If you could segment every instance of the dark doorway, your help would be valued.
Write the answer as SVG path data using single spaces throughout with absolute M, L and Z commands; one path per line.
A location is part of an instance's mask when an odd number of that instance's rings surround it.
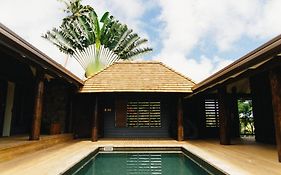
M 92 120 L 92 116 L 94 109 L 94 99 L 95 99 L 92 94 L 78 94 L 75 96 L 74 103 L 74 111 L 73 113 L 74 117 L 74 121 L 73 125 L 74 129 L 74 134 L 75 138 L 87 138 L 91 137 L 91 130 Z
M 33 105 L 34 101 L 33 94 L 33 88 L 29 85 L 24 84 L 20 83 L 17 83 L 15 89 L 14 95 L 13 110 L 11 125 L 11 135 L 19 135 L 26 134 L 30 133 L 32 120 L 33 112 Z

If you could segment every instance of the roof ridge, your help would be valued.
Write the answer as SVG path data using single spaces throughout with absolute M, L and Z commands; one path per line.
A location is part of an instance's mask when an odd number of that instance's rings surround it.
M 183 74 L 178 72 L 172 68 L 168 66 L 162 62 L 158 62 L 159 64 L 165 67 L 175 73 L 186 79 L 190 81 L 195 85 L 197 84 L 190 78 L 184 75 Z
M 113 63 L 120 64 L 157 64 L 160 62 L 158 61 L 149 61 L 151 60 L 145 61 L 147 60 L 143 61 L 130 61 L 124 60 L 126 61 L 117 61 Z

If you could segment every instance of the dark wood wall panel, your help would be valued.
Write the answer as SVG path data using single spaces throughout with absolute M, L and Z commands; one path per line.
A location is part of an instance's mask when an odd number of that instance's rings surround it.
M 31 122 L 33 113 L 34 95 L 35 90 L 34 89 L 34 77 L 30 68 L 29 65 L 24 63 L 20 61 L 15 57 L 6 53 L 6 49 L 4 53 L 1 47 L 0 50 L 0 79 L 1 83 L 0 101 L 1 105 L 0 114 L 0 135 L 2 135 L 3 123 L 4 112 L 6 103 L 6 95 L 7 95 L 6 91 L 8 81 L 13 82 L 15 85 L 14 97 L 13 102 L 13 106 L 12 117 L 10 134 L 13 135 L 26 134 L 30 133 L 31 127 Z M 3 85 L 5 86 L 3 90 Z
M 127 100 L 117 99 L 115 101 L 115 126 L 119 128 L 126 127 L 127 115 Z
M 74 123 L 73 121 L 74 137 L 77 138 L 90 138 L 91 136 L 91 127 L 92 121 L 91 117 L 94 111 L 95 103 L 95 99 L 92 94 L 78 94 L 74 97 L 73 102 L 73 117 Z
M 126 127 L 126 116 L 126 112 L 123 111 L 127 104 L 127 98 L 132 99 L 132 96 L 126 96 L 121 98 L 122 100 L 118 99 L 121 97 L 116 96 L 116 99 L 112 99 L 105 100 L 104 106 L 108 108 L 108 104 L 111 104 L 111 111 L 105 112 L 103 109 L 103 113 L 102 117 L 104 121 L 104 138 L 118 138 L 122 137 L 127 138 L 146 138 L 150 137 L 161 138 L 168 138 L 173 136 L 172 131 L 175 130 L 176 132 L 176 111 L 171 111 L 171 109 L 176 109 L 172 106 L 176 104 L 175 102 L 173 103 L 166 100 L 161 99 L 161 127 L 153 128 L 146 127 L 142 128 L 138 128 Z M 142 97 L 138 98 L 133 96 L 133 99 L 142 99 L 144 100 L 149 98 Z M 112 104 L 111 100 L 121 104 Z M 159 96 L 155 99 L 160 99 Z

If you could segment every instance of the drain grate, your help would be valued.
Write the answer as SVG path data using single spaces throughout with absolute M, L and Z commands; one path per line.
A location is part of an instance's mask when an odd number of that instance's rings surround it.
M 103 149 L 103 151 L 110 152 L 112 152 L 114 150 L 113 147 L 114 146 L 105 146 Z

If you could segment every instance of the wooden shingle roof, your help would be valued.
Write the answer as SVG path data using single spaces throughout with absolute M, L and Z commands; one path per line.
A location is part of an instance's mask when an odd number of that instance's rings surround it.
M 192 88 L 195 84 L 192 80 L 178 73 L 172 69 L 166 66 L 160 62 L 131 62 L 126 61 L 122 62 L 117 62 L 108 67 L 89 78 L 85 81 L 84 86 L 80 89 L 80 93 L 101 92 L 173 92 L 190 93 L 192 92 Z

